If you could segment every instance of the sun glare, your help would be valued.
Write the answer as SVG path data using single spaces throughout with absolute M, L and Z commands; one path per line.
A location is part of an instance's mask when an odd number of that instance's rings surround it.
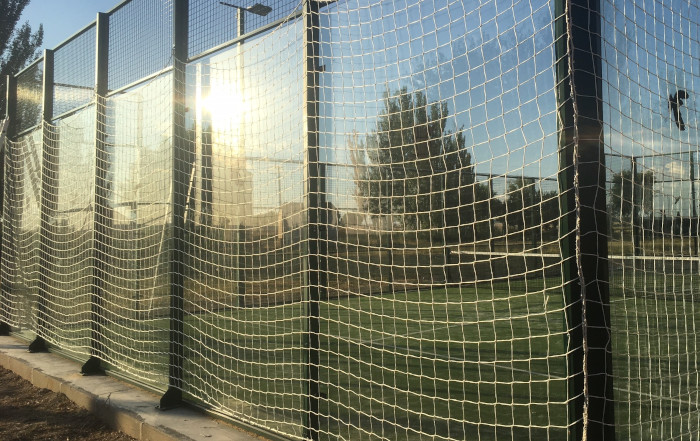
M 209 113 L 211 117 L 212 123 L 214 129 L 227 131 L 237 129 L 245 112 L 245 102 L 243 96 L 237 89 L 235 84 L 227 83 L 221 84 L 212 84 L 209 95 L 202 99 L 202 108 Z

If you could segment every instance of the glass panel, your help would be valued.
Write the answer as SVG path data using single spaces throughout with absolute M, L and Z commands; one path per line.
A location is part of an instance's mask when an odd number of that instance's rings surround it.
M 40 208 L 42 161 L 42 130 L 36 130 L 14 142 L 8 142 L 6 160 L 3 215 L 3 243 L 2 276 L 3 291 L 2 300 L 2 313 L 4 318 L 21 332 L 25 331 L 30 332 L 36 330 L 36 309 L 39 292 L 40 269 L 39 264 L 40 236 Z M 35 336 L 27 333 L 28 339 Z
M 54 56 L 54 87 L 53 92 L 54 104 L 53 115 L 56 116 L 93 101 L 95 89 L 95 59 L 96 31 L 94 25 L 55 51 Z
M 675 0 L 604 0 L 602 6 L 603 112 L 607 175 L 610 251 L 610 273 L 614 388 L 616 401 L 615 416 L 618 439 L 690 439 L 698 433 L 700 422 L 697 417 L 696 394 L 700 387 L 696 360 L 698 348 L 696 333 L 700 320 L 694 299 L 700 293 L 697 196 L 698 128 L 696 91 L 700 85 L 700 73 L 697 62 L 700 55 L 698 20 L 700 10 L 695 2 Z
M 105 321 L 103 338 L 108 362 L 128 374 L 159 388 L 166 388 L 169 359 L 169 304 L 170 282 L 169 277 L 171 225 L 172 137 L 172 75 L 166 74 L 151 81 L 142 87 L 111 97 L 107 104 L 108 146 L 114 163 L 107 176 L 113 182 L 108 192 L 109 207 L 99 207 L 112 215 L 111 224 L 108 228 L 109 243 L 107 249 L 107 278 L 104 285 L 105 295 L 104 303 Z
M 305 227 L 304 174 L 302 26 L 298 21 L 213 56 L 189 68 L 190 111 L 190 130 L 194 139 L 197 167 L 194 177 L 194 224 L 188 251 L 185 341 L 188 353 L 184 386 L 188 393 L 235 417 L 297 438 L 304 434 L 306 356 L 305 345 L 307 324 L 303 272 Z
M 73 115 L 61 120 L 47 131 L 47 141 L 57 148 L 57 156 L 46 156 L 58 174 L 57 185 L 50 190 L 56 204 L 47 228 L 47 240 L 49 255 L 46 271 L 47 275 L 47 302 L 49 306 L 48 331 L 49 340 L 63 349 L 75 353 L 82 358 L 89 354 L 91 325 L 91 295 L 93 284 L 93 242 L 95 154 L 95 107 L 91 106 Z
M 160 71 L 172 65 L 172 36 L 173 32 L 172 17 L 172 0 L 132 0 L 111 14 L 109 18 L 109 61 L 108 86 L 109 90 L 119 89 L 149 75 Z
M 15 121 L 15 129 L 17 133 L 22 132 L 39 124 L 41 120 L 42 102 L 43 66 L 43 61 L 40 61 L 23 72 L 17 77 L 17 113 Z
M 323 439 L 563 439 L 568 435 L 566 324 L 559 238 L 558 146 L 555 87 L 553 1 L 521 2 L 482 1 L 475 7 L 458 2 L 387 1 L 371 2 L 354 0 L 334 3 L 321 11 L 320 139 L 326 176 L 327 206 L 325 217 L 329 261 L 329 296 L 321 302 L 321 390 L 321 429 Z
M 189 2 L 189 56 L 193 57 L 205 51 L 227 42 L 243 34 L 252 32 L 259 28 L 284 18 L 301 8 L 301 3 L 297 0 L 263 0 L 259 2 L 241 2 L 237 0 L 222 2 L 209 2 L 193 1 Z M 242 21 L 243 26 L 239 29 L 241 22 L 238 15 L 241 8 L 245 8 Z

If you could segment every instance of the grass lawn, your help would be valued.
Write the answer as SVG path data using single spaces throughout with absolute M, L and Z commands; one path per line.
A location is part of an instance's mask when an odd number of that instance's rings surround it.
M 565 440 L 571 420 L 567 403 L 567 339 L 563 289 L 559 278 L 531 278 L 481 282 L 450 288 L 435 285 L 413 291 L 331 298 L 320 302 L 320 428 L 324 439 L 372 440 L 473 439 L 532 439 Z M 628 270 L 611 272 L 611 309 L 616 423 L 619 439 L 684 439 L 700 430 L 698 348 L 700 309 L 696 305 L 700 277 L 683 269 L 680 274 Z M 190 399 L 207 403 L 223 412 L 294 437 L 303 435 L 306 414 L 308 321 L 305 302 L 238 308 L 230 299 L 185 316 L 185 390 Z M 136 315 L 131 307 L 112 302 L 103 334 L 111 365 L 123 372 L 160 388 L 168 383 L 168 324 L 166 308 L 149 315 Z M 79 353 L 88 353 L 89 322 L 83 320 L 81 329 L 57 329 L 56 335 Z M 89 305 L 75 317 L 88 318 Z
M 553 279 L 476 284 L 460 288 L 436 288 L 375 296 L 357 296 L 321 301 L 320 342 L 321 430 L 331 438 L 339 435 L 346 439 L 428 439 L 435 435 L 460 439 L 479 433 L 482 439 L 510 438 L 527 439 L 536 434 L 551 438 L 565 438 L 567 422 L 565 329 L 562 291 Z M 192 394 L 221 406 L 249 420 L 271 426 L 283 432 L 301 435 L 306 392 L 305 307 L 303 302 L 262 308 L 231 309 L 221 314 L 197 314 L 188 317 L 188 385 Z

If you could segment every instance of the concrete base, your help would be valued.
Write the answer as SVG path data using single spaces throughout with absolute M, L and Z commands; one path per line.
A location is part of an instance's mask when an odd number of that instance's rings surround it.
M 183 440 L 259 441 L 264 438 L 257 435 L 248 433 L 191 409 L 184 407 L 166 411 L 156 410 L 160 397 L 154 394 L 108 376 L 81 376 L 79 364 L 55 354 L 47 353 L 27 353 L 27 342 L 12 337 L 0 336 L 0 366 L 13 371 L 36 386 L 64 394 L 75 403 L 96 415 L 112 427 L 139 440 L 160 441 Z

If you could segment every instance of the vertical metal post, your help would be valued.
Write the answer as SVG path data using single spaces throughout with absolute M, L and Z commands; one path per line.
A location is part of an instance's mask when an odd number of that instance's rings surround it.
M 53 113 L 54 54 L 52 50 L 44 50 L 43 62 L 44 66 L 42 93 L 42 116 L 41 120 L 42 134 L 42 176 L 40 204 L 40 240 L 39 263 L 39 295 L 37 305 L 37 337 L 29 346 L 29 352 L 39 352 L 47 350 L 45 338 L 48 332 L 47 313 L 47 300 L 49 293 L 49 281 L 50 253 L 54 243 L 54 227 L 51 222 L 57 208 L 56 192 L 58 181 L 58 153 L 55 135 L 52 131 L 50 125 Z
M 238 267 L 237 275 L 238 279 L 237 288 L 238 286 L 238 301 L 239 307 L 246 308 L 246 279 L 247 259 L 246 252 L 247 230 L 245 223 L 241 222 L 237 228 L 236 240 L 237 247 L 236 251 L 237 255 L 237 259 L 236 263 Z
M 198 141 L 201 148 L 201 213 L 200 222 L 204 227 L 205 231 L 204 236 L 211 240 L 211 230 L 213 219 L 213 178 L 212 121 L 210 112 L 200 103 L 198 106 L 198 112 L 197 119 L 199 126 L 199 137 Z M 197 64 L 197 77 L 198 99 L 202 100 L 209 96 L 211 92 L 210 81 L 210 70 L 208 66 L 204 64 Z
M 689 234 L 692 234 L 693 240 L 693 252 L 698 256 L 698 233 L 700 232 L 698 226 L 697 204 L 696 193 L 696 188 L 695 184 L 696 180 L 695 171 L 695 156 L 696 152 L 690 152 L 689 155 L 690 168 L 689 175 L 690 173 L 691 191 L 692 221 L 689 230 Z M 695 224 L 695 229 L 693 233 L 693 224 Z
M 7 128 L 6 133 L 7 139 L 13 139 L 16 133 L 17 109 L 17 81 L 15 75 L 6 75 L 6 100 L 5 115 L 9 120 L 9 125 Z
M 555 6 L 557 98 L 560 127 L 560 170 L 559 174 L 561 206 L 564 211 L 560 222 L 566 297 L 566 315 L 568 330 L 568 385 L 570 408 L 570 440 L 615 440 L 613 386 L 608 277 L 607 216 L 606 212 L 604 152 L 602 115 L 601 22 L 599 0 L 557 0 Z M 574 197 L 574 188 L 578 195 L 578 202 Z
M 531 182 L 530 197 L 530 206 L 527 208 L 529 212 L 530 228 L 530 233 L 532 245 L 532 250 L 536 249 L 539 244 L 539 234 L 541 231 L 541 223 L 539 226 L 537 223 L 537 219 L 536 212 L 538 209 L 537 199 L 536 180 L 532 178 Z M 540 216 L 540 223 L 541 221 L 541 214 Z M 541 187 L 541 181 L 540 184 Z M 540 193 L 541 196 L 541 190 Z
M 108 258 L 109 238 L 113 220 L 113 210 L 109 201 L 112 185 L 109 172 L 112 160 L 110 147 L 107 142 L 107 120 L 108 66 L 109 34 L 109 15 L 105 13 L 98 13 L 96 18 L 95 105 L 96 126 L 95 131 L 95 196 L 93 217 L 94 227 L 94 241 L 93 290 L 91 296 L 91 344 L 90 357 L 80 370 L 83 375 L 98 374 L 102 372 L 101 360 L 105 355 L 105 349 L 102 342 L 104 315 L 103 309 L 104 285 L 107 273 L 106 269 Z
M 241 37 L 245 32 L 245 17 L 244 12 L 246 11 L 242 8 L 237 8 L 237 37 Z M 241 51 L 241 43 L 238 43 L 238 51 L 240 57 Z
M 238 270 L 237 274 L 238 278 L 238 301 L 239 307 L 245 308 L 247 305 L 246 280 L 248 264 L 248 257 L 246 254 L 246 243 L 248 239 L 245 213 L 239 215 L 239 224 L 237 234 L 237 260 Z M 243 96 L 244 91 L 243 81 L 244 77 L 243 48 L 244 41 L 238 41 L 237 46 L 236 73 L 236 86 L 239 91 L 239 95 Z M 237 8 L 237 37 L 241 37 L 245 32 L 245 10 L 241 8 Z M 238 126 L 238 133 L 239 151 L 245 152 L 245 129 L 240 123 Z M 240 196 L 236 200 L 240 205 Z M 253 267 L 252 261 L 250 267 Z
M 319 419 L 320 385 L 319 379 L 320 353 L 320 300 L 326 297 L 327 284 L 326 259 L 322 254 L 325 248 L 321 229 L 325 230 L 326 225 L 320 225 L 323 218 L 321 211 L 327 208 L 320 156 L 318 128 L 318 88 L 320 27 L 319 4 L 314 0 L 306 0 L 304 4 L 303 18 L 304 28 L 304 60 L 306 84 L 304 88 L 305 124 L 305 149 L 306 195 L 308 215 L 308 250 L 307 254 L 308 264 L 308 297 L 307 301 L 308 329 L 308 339 L 307 343 L 308 353 L 307 367 L 308 393 L 306 438 L 313 440 L 319 440 Z
M 640 225 L 639 214 L 637 205 L 641 205 L 644 198 L 639 196 L 638 186 L 638 170 L 637 157 L 631 157 L 631 166 L 632 192 L 631 196 L 632 200 L 632 228 L 633 238 L 632 236 L 633 246 L 634 268 L 637 269 L 637 257 L 641 256 L 642 254 L 640 235 L 641 231 Z M 624 188 L 624 181 L 622 184 L 622 188 Z M 642 180 L 642 190 L 643 186 L 644 182 Z M 620 202 L 624 205 L 624 200 Z
M 585 398 L 584 394 L 582 309 L 581 304 L 581 290 L 576 262 L 576 240 L 575 236 L 576 220 L 574 153 L 574 110 L 570 95 L 571 91 L 569 72 L 567 18 L 563 15 L 566 8 L 566 0 L 557 0 L 555 4 L 555 50 L 557 86 L 556 92 L 559 117 L 559 170 L 558 175 L 560 210 L 559 231 L 562 254 L 561 267 L 565 293 L 565 321 L 567 328 L 567 336 L 565 340 L 568 370 L 567 393 L 568 407 L 569 441 L 578 441 L 583 439 L 583 423 Z
M 490 216 L 489 225 L 489 252 L 493 253 L 495 250 L 495 243 L 494 232 L 495 226 L 493 222 L 494 208 L 494 199 L 495 195 L 494 192 L 493 175 L 489 172 L 489 218 Z
M 0 144 L 0 217 L 3 221 L 0 224 L 0 265 L 7 257 L 3 245 L 10 219 L 7 218 L 7 211 L 5 205 L 5 184 L 7 176 L 6 169 L 8 165 L 6 159 L 10 154 L 5 148 L 5 144 Z M 6 75 L 6 100 L 5 117 L 9 119 L 9 123 L 6 129 L 5 135 L 8 140 L 14 137 L 14 130 L 17 113 L 17 85 L 15 75 Z M 6 308 L 0 308 L 0 335 L 8 335 L 10 331 L 9 318 Z M 6 288 L 4 278 L 0 272 L 0 304 L 6 304 L 7 299 L 3 296 Z
M 186 216 L 191 170 L 194 165 L 194 157 L 185 126 L 186 100 L 186 66 L 188 55 L 188 24 L 189 0 L 173 0 L 173 75 L 172 180 L 172 236 L 170 272 L 170 341 L 169 382 L 167 391 L 160 399 L 160 408 L 164 410 L 179 406 L 182 402 L 182 387 L 184 352 L 184 284 L 186 233 L 186 218 L 191 220 L 191 216 Z

